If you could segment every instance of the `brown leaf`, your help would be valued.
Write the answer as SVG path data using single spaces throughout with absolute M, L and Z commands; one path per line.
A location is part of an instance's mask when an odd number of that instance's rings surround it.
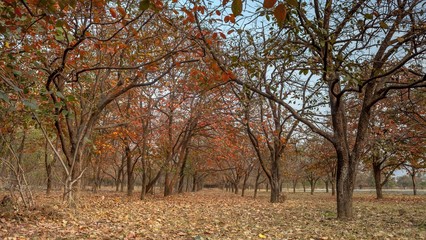
M 281 3 L 276 7 L 274 11 L 274 15 L 276 19 L 278 26 L 282 28 L 283 27 L 286 20 L 287 10 L 284 4 Z
M 277 0 L 264 0 L 263 7 L 266 8 L 272 8 L 275 4 Z

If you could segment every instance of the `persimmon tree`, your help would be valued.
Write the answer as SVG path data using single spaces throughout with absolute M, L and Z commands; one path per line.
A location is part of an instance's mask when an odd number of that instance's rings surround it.
M 381 111 L 376 111 L 376 115 L 375 115 L 371 125 L 371 131 L 365 155 L 366 163 L 371 165 L 372 171 L 374 178 L 377 198 L 379 199 L 383 198 L 382 188 L 387 182 L 396 170 L 402 166 L 404 160 L 400 153 L 400 145 L 403 140 L 399 134 L 398 126 L 394 123 L 392 119 L 379 113 Z M 382 104 L 378 104 L 380 107 Z
M 335 185 L 336 170 L 335 155 L 334 155 L 331 147 L 328 142 L 318 136 L 312 136 L 312 133 L 306 133 L 309 137 L 299 146 L 301 166 L 304 173 L 304 177 L 309 184 L 311 189 L 310 193 L 313 194 L 315 190 L 317 182 L 321 179 L 326 179 L 326 181 L 331 183 L 333 189 Z M 333 195 L 334 191 L 335 190 L 331 190 Z
M 303 166 L 301 159 L 301 152 L 300 145 L 298 148 L 297 144 L 293 144 L 289 146 L 288 146 L 285 153 L 287 157 L 286 156 L 286 161 L 284 161 L 284 175 L 283 173 L 284 178 L 291 182 L 293 191 L 295 194 L 298 183 L 302 182 L 304 181 Z
M 271 202 L 280 202 L 281 186 L 281 177 L 282 164 L 284 156 L 283 154 L 288 142 L 297 126 L 298 122 L 292 120 L 282 107 L 272 101 L 265 101 L 261 98 L 254 99 L 252 94 L 244 94 L 240 100 L 242 102 L 244 114 L 243 122 L 249 138 L 257 157 L 261 167 L 268 179 L 271 187 Z M 284 94 L 281 90 L 281 95 Z
M 422 102 L 424 99 L 419 96 L 424 90 L 411 90 L 409 89 L 395 93 L 393 97 L 384 100 L 376 105 L 377 109 L 370 126 L 371 136 L 369 140 L 365 155 L 367 162 L 372 166 L 376 189 L 377 198 L 383 198 L 382 187 L 393 174 L 396 169 L 404 169 L 406 164 L 415 166 L 422 161 L 424 151 L 422 142 L 424 129 L 424 119 L 421 118 L 421 113 L 424 109 Z M 410 109 L 410 114 L 405 110 Z
M 426 167 L 425 145 L 424 145 L 426 121 L 424 116 L 426 99 L 424 97 L 425 89 L 416 89 L 414 90 L 409 90 L 402 92 L 399 96 L 400 101 L 396 102 L 394 112 L 391 114 L 398 119 L 401 127 L 398 129 L 402 136 L 402 140 L 399 146 L 400 154 L 404 162 L 403 167 L 411 177 L 413 189 L 413 194 L 417 195 L 416 184 L 416 179 L 418 175 L 425 171 Z
M 339 219 L 348 219 L 353 217 L 352 199 L 357 169 L 368 138 L 368 128 L 375 105 L 390 93 L 401 89 L 425 87 L 426 74 L 420 63 L 426 51 L 425 44 L 425 15 L 421 1 L 374 2 L 362 1 L 339 2 L 330 0 L 309 2 L 288 1 L 284 4 L 280 3 L 280 13 L 275 16 L 277 25 L 271 27 L 277 34 L 268 36 L 265 42 L 272 41 L 277 35 L 280 44 L 275 44 L 276 48 L 271 48 L 267 53 L 270 59 L 287 59 L 298 63 L 287 71 L 300 70 L 300 74 L 314 74 L 314 78 L 299 78 L 304 82 L 303 86 L 314 86 L 318 93 L 325 93 L 332 119 L 331 129 L 326 130 L 318 125 L 318 120 L 304 116 L 298 112 L 299 108 L 250 79 L 240 78 L 237 74 L 229 75 L 232 81 L 245 87 L 282 106 L 292 113 L 293 117 L 305 124 L 314 132 L 322 136 L 333 144 L 337 157 L 337 214 Z M 204 40 L 206 50 L 213 56 L 223 72 L 233 71 L 237 73 L 239 68 L 247 68 L 242 62 L 225 56 L 220 49 L 216 48 Z M 349 111 L 347 101 L 351 97 L 358 97 L 360 101 L 360 111 L 356 118 L 357 126 L 353 131 L 349 131 L 347 115 Z M 244 15 L 242 1 L 233 1 L 232 8 L 234 15 Z M 257 12 L 270 12 L 264 7 L 260 7 Z M 410 78 L 403 81 L 399 80 L 410 73 Z M 278 12 L 276 5 L 274 12 Z
M 164 157 L 162 169 L 164 173 L 165 182 L 164 195 L 166 196 L 173 193 L 175 184 L 179 182 L 180 189 L 182 190 L 185 173 L 191 155 L 193 141 L 195 137 L 204 138 L 208 135 L 207 131 L 212 123 L 212 115 L 214 111 L 215 104 L 213 100 L 215 96 L 209 92 L 210 85 L 215 83 L 214 75 L 205 64 L 201 64 L 196 67 L 190 68 L 181 68 L 172 72 L 167 82 L 160 91 L 164 96 L 155 108 L 159 113 L 160 126 L 162 134 L 160 135 L 157 143 Z
M 181 53 L 191 47 L 191 43 L 183 36 L 174 34 L 172 23 L 173 14 L 159 1 L 137 3 L 132 1 L 105 2 L 101 1 L 62 1 L 41 5 L 36 1 L 7 1 L 3 6 L 10 16 L 5 25 L 6 30 L 5 41 L 14 59 L 8 65 L 11 73 L 16 72 L 23 63 L 29 69 L 22 73 L 22 77 L 34 77 L 34 84 L 44 86 L 43 95 L 49 98 L 52 113 L 55 117 L 54 123 L 64 155 L 63 167 L 67 175 L 64 194 L 64 198 L 70 202 L 74 201 L 75 186 L 84 172 L 82 155 L 87 141 L 101 113 L 113 100 L 133 88 L 148 86 L 154 84 L 179 64 L 187 60 Z M 2 76 L 3 81 L 19 80 Z M 36 99 L 28 105 L 36 109 Z
M 256 156 L 251 147 L 251 144 L 244 131 L 240 125 L 226 128 L 216 129 L 219 134 L 215 136 L 213 145 L 216 150 L 214 154 L 215 162 L 217 170 L 221 171 L 227 183 L 235 194 L 240 194 L 240 186 L 241 188 L 241 195 L 244 196 L 247 185 L 247 182 L 254 167 L 256 162 L 255 156 Z

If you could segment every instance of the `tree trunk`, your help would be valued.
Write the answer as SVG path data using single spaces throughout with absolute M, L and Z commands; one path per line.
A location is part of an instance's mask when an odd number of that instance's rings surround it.
M 343 184 L 337 183 L 337 214 L 339 219 L 348 219 L 352 218 L 353 214 L 353 207 L 352 209 L 353 203 L 353 184 L 352 186 L 350 185 L 354 183 L 349 183 Z M 346 180 L 347 183 L 351 180 Z
M 336 192 L 335 183 L 334 181 L 331 181 L 331 184 L 332 196 L 335 196 Z
M 154 191 L 154 186 L 160 177 L 163 171 L 163 168 L 161 168 L 157 173 L 155 177 L 152 180 L 151 177 L 152 172 L 150 168 L 149 175 L 148 179 L 150 179 L 146 186 L 146 193 L 151 192 L 153 195 Z
M 276 203 L 280 201 L 280 182 L 281 184 L 280 178 L 278 162 L 277 161 L 273 161 L 272 163 L 271 170 L 271 176 L 269 179 L 271 187 L 271 191 L 270 202 L 272 203 Z M 278 157 L 276 160 L 279 159 Z
M 170 173 L 167 172 L 165 175 L 164 188 L 164 196 L 168 196 L 172 195 L 173 191 L 173 184 L 170 177 Z
M 341 154 L 340 157 L 338 152 L 337 182 L 336 180 L 337 202 L 337 218 L 343 220 L 351 219 L 353 216 L 353 193 L 355 181 L 356 173 L 356 167 L 351 159 L 353 165 L 349 165 L 349 159 L 345 160 Z
M 184 187 L 185 172 L 186 164 L 186 158 L 185 158 L 182 165 L 180 169 L 179 181 L 178 188 L 178 193 L 183 193 Z M 187 150 L 185 154 L 189 153 L 188 152 Z
M 204 187 L 204 177 L 202 176 L 198 179 L 197 184 L 197 191 L 201 191 Z
M 98 193 L 96 192 L 100 189 L 101 181 L 100 177 L 101 169 L 101 168 L 98 163 L 95 167 L 94 165 L 95 170 L 94 168 L 94 177 L 93 192 L 96 193 Z
M 298 180 L 292 180 L 293 193 L 296 193 L 297 181 Z
M 186 187 L 185 191 L 188 192 L 189 192 L 190 186 L 190 177 L 189 175 L 186 179 Z
M 234 182 L 233 184 L 234 188 L 234 194 L 238 194 L 239 190 L 238 183 Z
M 258 189 L 260 176 L 261 176 L 261 172 L 259 168 L 257 175 L 256 176 L 254 188 L 254 196 L 252 197 L 256 198 L 257 196 Z
M 256 198 L 257 197 L 258 187 L 258 180 L 257 177 L 254 185 L 254 191 L 253 198 Z
M 249 174 L 245 174 L 243 181 L 242 189 L 241 194 L 241 196 L 244 196 L 246 187 L 247 187 L 247 181 L 249 177 Z
M 121 157 L 121 164 L 120 168 L 119 175 L 120 180 L 119 181 L 120 186 L 118 187 L 120 187 L 120 191 L 123 192 L 124 190 L 124 185 L 125 173 L 124 169 L 125 165 L 125 161 L 124 157 Z
M 46 167 L 47 180 L 46 187 L 46 195 L 50 195 L 51 194 L 52 186 L 52 166 L 49 164 L 47 164 Z
M 415 170 L 413 170 L 413 174 L 411 174 L 411 177 L 413 189 L 413 195 L 417 195 L 416 180 L 416 174 Z
M 329 193 L 329 181 L 327 180 L 323 181 L 325 182 L 326 192 L 327 193 Z
M 378 164 L 374 164 L 373 162 L 373 172 L 375 184 L 376 194 L 376 198 L 378 199 L 382 199 L 383 197 L 382 189 L 381 172 L 381 166 Z
M 271 189 L 270 202 L 272 203 L 276 203 L 280 201 L 280 184 L 279 180 L 275 179 L 272 179 L 271 183 Z
M 142 170 L 142 174 L 141 191 L 140 200 L 144 200 L 145 199 L 147 183 L 147 180 L 146 171 L 144 167 Z
M 310 188 L 310 194 L 313 195 L 315 190 L 316 181 L 314 180 L 309 180 L 311 190 Z
M 45 164 L 47 181 L 46 186 L 46 195 L 50 195 L 52 187 L 52 166 L 54 162 L 55 161 L 49 162 L 48 155 L 49 157 L 48 146 L 48 142 L 46 139 L 45 148 Z M 54 156 L 54 161 L 56 158 L 56 156 Z
M 131 196 L 133 195 L 134 187 L 134 176 L 133 159 L 132 159 L 130 147 L 127 145 L 126 144 L 125 151 L 126 162 L 127 176 L 127 196 Z
M 69 206 L 74 207 L 78 204 L 79 192 L 81 188 L 81 183 L 82 171 L 81 166 L 82 162 L 81 161 L 83 153 L 84 146 L 78 147 L 73 145 L 71 149 L 71 154 L 72 158 L 68 156 L 68 159 L 73 159 L 69 162 L 70 172 L 71 172 L 66 178 L 64 189 L 63 198 L 67 202 Z
M 126 175 L 124 171 L 124 169 L 123 169 L 120 182 L 120 192 L 124 192 L 125 179 Z
M 197 173 L 194 173 L 193 177 L 192 192 L 196 192 L 197 184 Z
M 115 182 L 115 191 L 117 192 L 119 191 L 120 183 L 121 178 L 122 170 L 123 169 L 119 168 L 116 173 L 117 173 L 116 176 L 115 180 L 114 178 Z

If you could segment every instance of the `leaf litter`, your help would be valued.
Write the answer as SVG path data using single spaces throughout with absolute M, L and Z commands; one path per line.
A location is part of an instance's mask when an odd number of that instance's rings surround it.
M 142 201 L 136 197 L 128 198 L 119 193 L 105 192 L 94 194 L 85 192 L 81 194 L 80 206 L 76 209 L 65 208 L 58 199 L 60 195 L 49 197 L 38 195 L 39 207 L 29 211 L 16 210 L 11 214 L 0 213 L 0 238 L 9 239 L 196 239 L 312 239 L 426 239 L 426 196 L 403 196 L 393 195 L 381 200 L 375 200 L 373 195 L 364 194 L 355 196 L 354 201 L 355 219 L 350 221 L 336 221 L 335 198 L 320 192 L 312 196 L 304 193 L 287 193 L 287 200 L 283 203 L 272 204 L 268 202 L 268 193 L 263 192 L 257 199 L 243 197 L 216 189 L 194 192 L 162 198 L 152 197 Z

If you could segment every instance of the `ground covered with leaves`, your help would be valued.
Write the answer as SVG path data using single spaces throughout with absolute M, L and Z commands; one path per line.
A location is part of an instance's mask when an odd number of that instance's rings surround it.
M 266 193 L 262 193 L 259 198 L 243 197 L 215 189 L 166 197 L 151 197 L 143 201 L 133 198 L 126 198 L 123 193 L 103 192 L 95 194 L 83 192 L 79 208 L 73 209 L 66 208 L 61 204 L 59 195 L 46 197 L 41 194 L 37 198 L 38 206 L 31 211 L 17 209 L 0 212 L 0 238 L 11 239 L 207 239 L 426 239 L 426 196 L 389 195 L 383 200 L 375 200 L 372 194 L 356 194 L 354 205 L 356 216 L 355 220 L 343 222 L 336 220 L 335 199 L 328 194 L 319 193 L 312 196 L 306 193 L 286 193 L 287 199 L 284 203 L 270 204 Z

